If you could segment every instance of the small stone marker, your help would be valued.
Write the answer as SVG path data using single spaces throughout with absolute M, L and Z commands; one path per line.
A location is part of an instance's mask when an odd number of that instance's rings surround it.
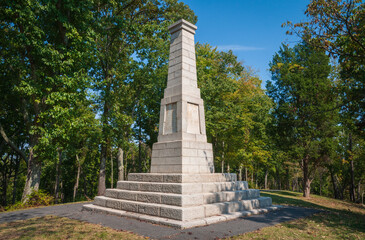
M 164 97 L 161 101 L 159 133 L 158 142 L 153 145 L 151 165 L 151 173 L 132 173 L 128 175 L 128 181 L 118 181 L 116 189 L 107 189 L 104 196 L 95 197 L 93 204 L 84 205 L 83 209 L 130 217 L 180 228 L 187 228 L 215 223 L 253 214 L 257 214 L 277 209 L 279 206 L 272 206 L 272 200 L 268 197 L 260 197 L 259 190 L 249 189 L 246 181 L 237 181 L 236 174 L 230 173 L 220 174 L 214 172 L 212 145 L 207 142 L 203 101 L 200 96 L 200 90 L 197 86 L 197 81 L 194 37 L 196 26 L 184 20 L 180 20 L 169 27 L 171 35 L 170 55 L 167 86 L 164 92 Z

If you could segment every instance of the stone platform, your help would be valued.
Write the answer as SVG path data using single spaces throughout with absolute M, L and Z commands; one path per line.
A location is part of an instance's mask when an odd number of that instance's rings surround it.
M 117 185 L 117 189 L 107 189 L 105 195 L 96 197 L 93 204 L 84 205 L 85 210 L 97 211 L 120 216 L 130 217 L 179 228 L 187 228 L 205 225 L 251 215 L 256 214 L 264 213 L 278 208 L 278 206 L 272 206 L 271 198 L 265 197 L 260 197 L 260 190 L 253 189 L 249 189 L 246 181 L 236 181 L 236 174 L 173 174 L 135 173 L 129 174 L 128 181 L 119 181 Z

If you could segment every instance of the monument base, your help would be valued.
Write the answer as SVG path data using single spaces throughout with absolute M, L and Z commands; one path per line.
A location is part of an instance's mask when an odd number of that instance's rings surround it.
M 118 181 L 116 189 L 107 189 L 105 195 L 96 197 L 93 204 L 84 205 L 82 209 L 86 210 L 97 211 L 120 216 L 124 216 L 179 228 L 187 228 L 205 225 L 233 219 L 254 214 L 264 213 L 278 208 L 280 206 L 272 206 L 272 200 L 268 197 L 260 197 L 260 190 L 253 189 L 249 189 L 246 181 L 236 181 L 236 174 L 183 174 L 135 173 L 128 176 L 128 181 Z

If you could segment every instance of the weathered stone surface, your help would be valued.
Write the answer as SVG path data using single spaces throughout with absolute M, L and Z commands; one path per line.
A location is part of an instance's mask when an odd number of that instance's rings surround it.
M 182 210 L 181 208 L 177 208 L 166 206 L 165 207 L 161 207 L 160 210 L 161 211 L 160 214 L 161 217 L 170 219 L 174 219 L 182 221 L 183 215 Z
M 130 173 L 128 176 L 128 181 L 143 182 L 155 182 L 178 183 L 191 183 L 195 182 L 199 183 L 206 182 L 236 182 L 237 177 L 235 173 L 225 173 L 203 174 L 189 174 L 167 173 Z M 244 182 L 237 182 L 238 184 L 246 186 Z
M 114 189 L 107 189 L 105 193 L 106 198 L 107 197 L 114 198 L 118 198 L 118 191 L 117 191 Z
M 113 208 L 113 209 L 117 209 L 121 210 L 122 208 L 122 201 L 115 199 L 110 198 L 106 200 L 106 207 Z
M 183 215 L 182 221 L 187 221 L 195 219 L 201 219 L 205 217 L 205 210 L 203 205 L 200 206 L 184 208 L 183 209 L 182 213 Z
M 139 204 L 138 207 L 138 212 L 144 214 L 155 216 L 160 216 L 160 207 L 158 205 L 148 204 Z
M 204 198 L 203 194 L 190 194 L 188 195 L 183 195 L 182 200 L 181 206 L 186 206 L 203 205 L 204 203 Z
M 91 204 L 87 204 L 83 206 L 84 210 L 100 212 L 117 216 L 124 216 L 137 219 L 146 221 L 157 224 L 165 225 L 181 229 L 207 225 L 207 224 L 211 224 L 220 222 L 230 220 L 241 217 L 249 216 L 255 214 L 263 213 L 264 212 L 277 210 L 281 206 L 275 206 L 264 209 L 248 211 L 244 211 L 233 214 L 223 214 L 219 216 L 215 216 L 207 217 L 200 219 L 189 221 L 182 221 L 165 218 L 136 213 L 123 211 L 124 210 L 119 210 L 98 206 Z
M 205 216 L 207 217 L 211 216 L 220 215 L 226 213 L 227 213 L 227 206 L 223 203 L 215 203 L 217 204 L 212 204 L 204 205 L 205 211 Z
M 97 196 L 99 197 L 95 197 L 94 200 L 94 204 L 100 206 L 105 207 L 106 205 L 106 198 L 102 196 Z
M 135 202 L 127 201 L 123 201 L 121 207 L 123 208 L 121 209 L 127 211 L 132 212 L 138 212 L 138 204 Z
M 125 191 L 119 190 L 118 197 L 120 199 L 131 200 L 135 200 L 137 199 L 137 195 L 136 192 L 130 191 Z
M 137 197 L 137 201 L 141 202 L 156 203 L 161 203 L 161 196 L 160 194 L 146 193 L 138 193 Z
M 182 201 L 183 197 L 187 196 L 186 195 L 182 196 L 184 195 L 174 195 L 168 194 L 170 195 L 165 194 L 161 196 L 161 203 L 164 204 L 171 205 L 182 206 Z

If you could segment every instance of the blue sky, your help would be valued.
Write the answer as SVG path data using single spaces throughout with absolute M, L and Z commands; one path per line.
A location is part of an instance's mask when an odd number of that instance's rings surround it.
M 293 45 L 298 42 L 298 38 L 294 36 L 289 36 L 285 34 L 287 29 L 281 27 L 281 24 L 289 20 L 295 23 L 306 19 L 304 13 L 309 0 L 181 0 L 193 10 L 198 17 L 197 28 L 195 38 L 195 42 L 206 43 L 225 51 L 231 49 L 241 62 L 254 69 L 263 81 L 263 88 L 265 85 L 265 81 L 270 79 L 271 76 L 268 70 L 270 61 L 275 53 L 279 50 L 281 43 L 286 43 Z

